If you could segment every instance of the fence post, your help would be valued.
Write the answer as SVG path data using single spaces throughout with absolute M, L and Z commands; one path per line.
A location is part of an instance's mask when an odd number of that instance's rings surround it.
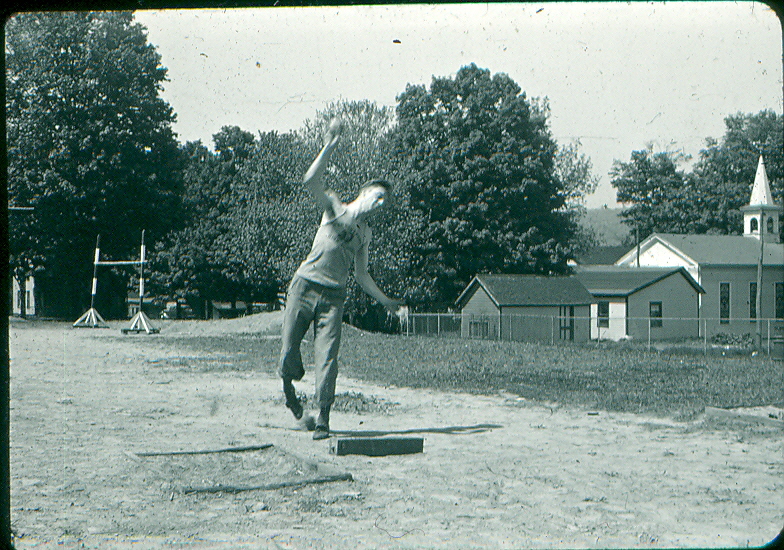
M 769 318 L 767 321 L 767 353 L 770 358 L 771 355 L 771 321 Z
M 708 346 L 707 341 L 708 343 L 707 328 L 707 319 L 703 319 L 703 324 L 704 346 L 704 355 L 707 356 Z
M 648 320 L 648 351 L 650 351 L 651 347 L 651 318 L 649 315 Z

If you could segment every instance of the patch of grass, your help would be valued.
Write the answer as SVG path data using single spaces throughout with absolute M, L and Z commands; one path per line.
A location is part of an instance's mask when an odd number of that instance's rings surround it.
M 343 370 L 347 375 L 381 384 L 487 394 L 505 391 L 533 400 L 618 412 L 646 413 L 663 416 L 690 417 L 703 411 L 706 406 L 725 408 L 749 406 L 784 405 L 784 365 L 764 357 L 708 357 L 691 354 L 663 353 L 625 346 L 586 344 L 552 346 L 526 343 L 392 336 L 346 330 L 341 350 Z
M 625 344 L 543 345 L 526 343 L 389 335 L 362 332 L 347 326 L 343 333 L 340 361 L 342 375 L 382 385 L 489 394 L 505 391 L 532 400 L 607 411 L 641 413 L 687 419 L 703 411 L 706 406 L 725 408 L 757 406 L 784 406 L 784 364 L 762 356 L 720 356 L 678 351 L 649 351 L 642 347 Z M 176 339 L 178 346 L 233 357 L 219 364 L 204 362 L 202 370 L 262 371 L 274 373 L 277 367 L 280 340 L 225 336 Z M 304 363 L 312 364 L 312 343 L 306 342 L 302 347 Z

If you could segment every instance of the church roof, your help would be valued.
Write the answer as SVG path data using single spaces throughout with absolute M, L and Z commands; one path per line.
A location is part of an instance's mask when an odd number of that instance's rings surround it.
M 653 233 L 643 245 L 647 248 L 657 240 L 678 250 L 699 264 L 706 265 L 745 266 L 756 266 L 759 260 L 760 244 L 759 240 L 745 236 L 725 235 L 692 235 Z M 764 243 L 763 265 L 778 266 L 784 265 L 784 244 L 778 243 Z M 636 250 L 632 249 L 627 256 L 636 254 Z
M 781 212 L 784 208 L 774 202 L 770 188 L 769 182 L 765 168 L 763 157 L 760 156 L 749 203 L 748 205 L 741 207 L 741 211 L 747 212 L 750 211 L 754 212 L 767 211 L 773 212 L 776 211 Z
M 760 154 L 757 169 L 753 186 L 749 203 L 749 207 L 761 206 L 776 206 L 773 200 L 763 158 Z

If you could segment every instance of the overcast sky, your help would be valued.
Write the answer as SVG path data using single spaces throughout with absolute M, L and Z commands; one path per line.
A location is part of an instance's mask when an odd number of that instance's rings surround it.
M 750 2 L 576 3 L 544 3 L 458 4 L 149 11 L 136 12 L 136 19 L 148 29 L 149 41 L 157 47 L 169 77 L 163 95 L 178 115 L 175 129 L 181 142 L 199 139 L 212 148 L 212 135 L 228 124 L 251 132 L 296 130 L 332 101 L 368 99 L 391 107 L 408 83 L 429 85 L 433 76 L 453 76 L 462 66 L 473 63 L 494 73 L 506 73 L 531 97 L 548 97 L 551 109 L 550 126 L 555 139 L 563 144 L 579 138 L 601 181 L 599 191 L 588 200 L 588 207 L 615 206 L 615 195 L 607 174 L 615 159 L 629 161 L 631 152 L 652 143 L 655 151 L 681 151 L 696 158 L 707 136 L 722 138 L 725 116 L 739 112 L 756 113 L 765 108 L 782 113 L 782 30 L 776 15 L 764 4 Z

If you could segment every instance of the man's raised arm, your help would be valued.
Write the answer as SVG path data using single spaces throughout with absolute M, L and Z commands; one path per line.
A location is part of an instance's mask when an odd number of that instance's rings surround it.
M 304 183 L 309 187 L 321 209 L 325 210 L 331 207 L 332 203 L 326 193 L 322 179 L 328 161 L 340 138 L 342 127 L 341 120 L 336 118 L 331 121 L 324 138 L 324 145 L 304 176 Z

